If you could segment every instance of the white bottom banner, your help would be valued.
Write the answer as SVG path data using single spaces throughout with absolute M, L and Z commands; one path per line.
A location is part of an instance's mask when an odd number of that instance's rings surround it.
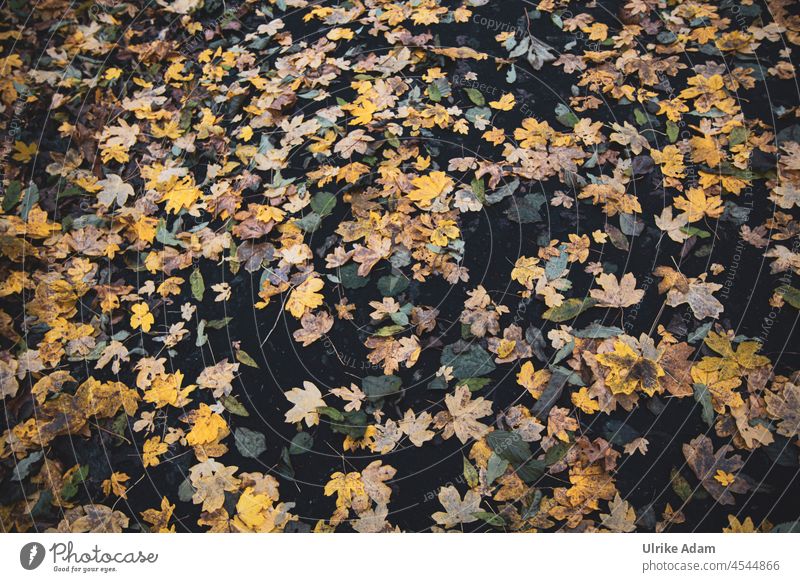
M 799 536 L 791 534 L 471 534 L 343 534 L 325 535 L 303 534 L 264 535 L 198 534 L 157 535 L 115 534 L 5 534 L 0 543 L 0 579 L 10 581 L 95 579 L 139 582 L 153 576 L 157 579 L 228 580 L 312 579 L 314 575 L 327 582 L 412 577 L 421 580 L 496 580 L 508 577 L 530 579 L 577 580 L 583 579 L 623 580 L 672 579 L 678 576 L 693 580 L 800 580 Z

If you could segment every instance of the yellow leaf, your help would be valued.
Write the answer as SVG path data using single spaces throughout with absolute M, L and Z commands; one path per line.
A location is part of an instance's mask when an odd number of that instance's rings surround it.
M 423 203 L 426 205 L 435 198 L 443 194 L 449 193 L 454 188 L 454 183 L 452 179 L 448 177 L 446 173 L 439 171 L 435 171 L 426 176 L 421 176 L 413 179 L 412 184 L 415 188 L 407 196 L 410 200 Z
M 13 160 L 25 163 L 29 162 L 38 151 L 38 147 L 36 143 L 26 144 L 21 141 L 16 141 L 14 145 L 14 149 L 16 152 L 12 157 Z
M 113 471 L 109 478 L 103 481 L 102 488 L 105 495 L 109 495 L 111 493 L 123 499 L 127 499 L 127 488 L 125 484 L 130 478 L 127 474 Z
M 685 196 L 677 196 L 674 201 L 674 206 L 679 209 L 684 211 L 686 217 L 689 222 L 697 222 L 707 216 L 711 218 L 717 218 L 723 213 L 724 209 L 720 196 L 714 195 L 707 197 L 704 191 L 700 188 L 689 188 Z
M 502 111 L 507 111 L 512 110 L 516 103 L 514 95 L 511 93 L 506 93 L 498 100 L 489 102 L 490 107 Z
M 535 371 L 533 364 L 527 360 L 521 367 L 516 379 L 518 384 L 523 387 L 535 398 L 539 398 L 541 395 L 545 386 L 549 380 L 551 373 L 546 369 Z
M 186 442 L 192 446 L 207 444 L 216 442 L 223 438 L 229 434 L 228 426 L 224 419 L 218 414 L 214 413 L 212 409 L 207 405 L 202 403 L 197 410 L 192 412 L 193 429 L 186 435 Z
M 325 485 L 324 492 L 325 496 L 337 495 L 336 504 L 337 508 L 350 508 L 357 497 L 366 495 L 365 487 L 359 472 L 350 472 L 346 474 L 340 472 L 336 472 L 331 475 L 329 482 Z
M 713 478 L 720 483 L 724 487 L 728 486 L 735 482 L 735 475 L 724 471 L 719 468 Z
M 141 302 L 132 306 L 132 310 L 133 314 L 130 320 L 130 324 L 133 329 L 141 328 L 145 333 L 149 332 L 154 322 L 154 318 L 149 309 L 148 303 Z
M 719 165 L 722 159 L 717 142 L 711 137 L 698 137 L 696 136 L 691 138 L 690 142 L 692 149 L 692 159 L 694 162 L 705 163 L 710 167 L 715 167 Z
M 312 382 L 304 381 L 303 388 L 294 388 L 288 391 L 283 395 L 295 406 L 285 414 L 285 421 L 289 423 L 301 422 L 305 421 L 306 425 L 310 427 L 319 423 L 319 415 L 316 408 L 327 406 L 319 389 Z
M 145 468 L 153 466 L 157 466 L 160 462 L 159 456 L 165 453 L 168 449 L 168 445 L 161 441 L 161 437 L 156 436 L 149 439 L 143 444 L 142 453 L 142 457 L 143 465 Z
M 579 391 L 572 394 L 571 396 L 571 400 L 573 404 L 587 414 L 593 414 L 600 410 L 598 402 L 592 399 L 588 393 L 588 389 L 586 387 L 582 387 Z
M 300 319 L 309 309 L 313 309 L 322 305 L 324 298 L 323 294 L 316 293 L 324 287 L 324 283 L 320 278 L 314 277 L 310 277 L 294 289 L 290 294 L 285 306 L 285 310 L 289 311 L 295 318 Z

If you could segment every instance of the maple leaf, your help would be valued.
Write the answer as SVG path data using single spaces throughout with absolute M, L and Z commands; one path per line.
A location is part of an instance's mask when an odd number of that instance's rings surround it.
M 213 411 L 208 405 L 201 403 L 198 409 L 187 415 L 187 420 L 193 423 L 193 427 L 186 436 L 186 441 L 190 446 L 195 446 L 213 443 L 218 441 L 229 434 L 228 426 L 223 417 Z
M 445 404 L 448 410 L 437 413 L 435 420 L 436 427 L 444 429 L 442 434 L 443 438 L 448 439 L 455 434 L 462 443 L 466 443 L 471 438 L 480 439 L 490 431 L 489 427 L 481 423 L 476 419 L 492 414 L 491 402 L 481 397 L 472 400 L 469 388 L 465 385 L 458 385 L 454 394 L 445 395 Z
M 94 504 L 75 507 L 63 512 L 63 518 L 56 527 L 46 530 L 47 532 L 74 533 L 120 533 L 129 525 L 129 518 L 122 512 L 101 504 L 93 503 Z
M 586 466 L 579 464 L 569 468 L 569 479 L 571 486 L 566 492 L 566 496 L 572 506 L 591 509 L 598 509 L 598 503 L 600 499 L 611 500 L 616 493 L 613 479 L 600 464 L 595 463 Z
M 656 362 L 637 353 L 628 343 L 619 340 L 614 342 L 614 352 L 597 354 L 596 358 L 599 363 L 610 370 L 603 381 L 613 394 L 631 394 L 638 388 L 651 396 L 661 388 L 659 379 L 665 375 L 663 368 Z
M 515 106 L 516 102 L 514 95 L 511 93 L 507 93 L 502 95 L 500 99 L 496 101 L 490 101 L 489 104 L 490 107 L 501 111 L 510 111 Z
M 644 290 L 636 290 L 636 279 L 634 275 L 630 273 L 626 273 L 618 282 L 615 276 L 611 274 L 604 273 L 596 278 L 598 285 L 603 289 L 592 289 L 590 292 L 591 297 L 599 301 L 598 305 L 602 307 L 628 307 L 640 302 L 644 296 Z
M 670 239 L 676 242 L 681 243 L 690 238 L 690 235 L 682 230 L 682 229 L 688 225 L 688 219 L 685 214 L 679 215 L 673 218 L 673 211 L 672 206 L 667 206 L 662 211 L 661 215 L 655 217 L 655 222 L 657 227 L 668 235 Z
M 365 485 L 359 472 L 350 472 L 346 474 L 341 472 L 335 472 L 331 476 L 324 488 L 324 496 L 337 495 L 336 504 L 337 508 L 350 508 L 358 497 L 366 495 Z
M 133 329 L 141 328 L 145 333 L 149 331 L 155 320 L 153 315 L 151 314 L 147 303 L 142 302 L 133 305 L 131 309 L 133 313 L 130 320 L 130 324 Z
M 569 442 L 570 438 L 568 432 L 573 432 L 577 430 L 579 426 L 577 420 L 569 416 L 569 410 L 561 407 L 554 407 L 549 411 L 547 428 L 548 436 L 554 436 L 564 442 Z
M 683 215 L 689 223 L 700 221 L 705 217 L 714 218 L 721 216 L 724 210 L 720 196 L 713 195 L 708 197 L 702 188 L 689 188 L 685 196 L 677 196 L 674 201 L 675 208 L 685 211 Z
M 350 159 L 354 153 L 366 154 L 368 143 L 375 141 L 371 136 L 367 135 L 363 129 L 356 129 L 348 134 L 345 138 L 341 139 L 334 147 L 334 152 L 340 155 L 344 159 Z
M 167 202 L 165 208 L 167 212 L 176 214 L 182 210 L 191 208 L 203 193 L 196 186 L 191 174 L 180 178 L 174 176 L 162 187 L 163 193 L 160 202 Z
M 98 186 L 103 187 L 97 196 L 99 202 L 106 207 L 110 207 L 115 204 L 120 207 L 124 206 L 128 198 L 134 194 L 134 188 L 129 184 L 125 183 L 119 175 L 115 174 L 109 174 L 105 179 L 97 182 Z
M 632 153 L 639 155 L 644 148 L 651 149 L 648 140 L 637 131 L 635 127 L 625 120 L 624 125 L 620 126 L 617 122 L 611 124 L 615 131 L 608 136 L 610 140 L 625 146 L 630 147 Z
M 170 526 L 169 523 L 175 509 L 175 505 L 170 503 L 165 495 L 161 500 L 160 509 L 148 509 L 141 513 L 143 520 L 151 525 L 150 531 L 157 533 L 175 533 L 175 525 Z
M 692 386 L 689 382 L 690 374 L 690 370 L 693 362 L 689 358 L 694 353 L 694 349 L 689 345 L 685 343 L 678 343 L 664 347 L 664 351 L 658 362 L 664 371 L 666 375 L 659 381 L 671 395 L 678 397 L 692 396 L 693 392 Z M 663 342 L 659 347 L 663 346 Z
M 551 376 L 550 370 L 544 369 L 536 371 L 531 361 L 526 361 L 520 368 L 520 370 L 516 377 L 517 383 L 524 388 L 535 398 L 539 398 L 548 382 Z
M 159 456 L 163 454 L 168 450 L 168 446 L 166 443 L 162 442 L 160 436 L 155 436 L 144 442 L 142 449 L 142 459 L 144 467 L 157 466 L 160 462 Z
M 647 453 L 649 442 L 646 438 L 642 437 L 638 437 L 627 443 L 624 447 L 624 453 L 629 455 L 633 455 L 637 451 L 644 456 Z
M 239 468 L 235 466 L 226 466 L 212 459 L 209 459 L 191 467 L 189 476 L 194 492 L 192 498 L 193 503 L 202 505 L 203 511 L 213 512 L 223 506 L 225 499 L 225 491 L 233 492 L 237 490 L 241 480 L 233 476 Z
M 696 319 L 700 320 L 710 317 L 717 319 L 724 309 L 722 303 L 711 294 L 723 287 L 719 284 L 706 282 L 698 278 L 683 278 L 681 284 L 671 288 L 667 293 L 666 304 L 674 307 L 688 303 Z
M 782 435 L 790 438 L 800 433 L 800 386 L 790 383 L 784 385 L 781 395 L 770 391 L 765 391 L 764 398 L 766 403 L 767 411 L 771 417 L 779 420 L 777 427 L 777 432 Z
M 511 272 L 511 279 L 518 282 L 529 289 L 533 288 L 534 280 L 544 275 L 545 271 L 542 267 L 537 266 L 539 262 L 539 258 L 521 256 L 516 261 L 514 267 Z
M 232 382 L 239 369 L 239 364 L 230 362 L 226 359 L 214 365 L 204 368 L 198 376 L 196 381 L 198 386 L 205 389 L 211 389 L 215 398 L 220 398 L 231 393 L 233 389 Z
M 112 359 L 114 360 L 111 369 L 114 374 L 119 374 L 121 362 L 130 362 L 129 351 L 121 342 L 113 339 L 103 351 L 100 357 L 96 362 L 95 369 L 101 369 L 107 365 Z
M 445 173 L 440 171 L 434 171 L 427 175 L 414 178 L 411 182 L 414 188 L 407 196 L 407 199 L 427 205 L 435 198 L 443 194 L 446 194 L 453 190 L 454 184 L 453 180 Z
M 710 493 L 715 500 L 724 505 L 732 505 L 735 501 L 733 493 L 746 493 L 751 487 L 748 479 L 738 473 L 743 464 L 740 455 L 727 456 L 728 451 L 733 447 L 726 444 L 715 453 L 711 439 L 704 435 L 699 435 L 689 443 L 683 445 L 683 452 L 688 464 L 692 469 L 704 488 Z M 731 485 L 724 486 L 714 478 L 719 470 L 739 477 Z
M 719 165 L 722 159 L 719 146 L 713 138 L 709 136 L 699 137 L 695 136 L 690 139 L 690 143 L 692 150 L 692 161 L 702 163 L 706 163 L 709 167 L 713 168 Z
M 437 496 L 445 511 L 432 513 L 432 518 L 439 524 L 446 528 L 450 528 L 460 524 L 465 524 L 477 521 L 479 519 L 474 514 L 480 511 L 481 496 L 473 490 L 468 490 L 462 499 L 455 487 L 450 485 L 441 488 Z
M 712 404 L 715 411 L 719 413 L 725 413 L 725 407 L 736 408 L 743 406 L 744 402 L 739 394 L 733 390 L 741 384 L 741 380 L 736 377 L 726 378 L 722 378 L 719 370 L 704 370 L 700 366 L 696 366 L 691 369 L 691 376 L 695 383 L 705 385 L 712 397 Z
M 127 499 L 127 488 L 125 484 L 130 478 L 126 473 L 116 472 L 112 472 L 109 478 L 103 481 L 102 488 L 105 495 L 112 493 L 118 497 L 123 499 Z
M 587 388 L 583 386 L 579 391 L 575 392 L 571 395 L 571 400 L 573 404 L 587 414 L 593 414 L 600 410 L 599 404 L 596 400 L 592 399 Z
M 722 357 L 705 356 L 697 365 L 699 369 L 711 372 L 719 372 L 719 378 L 723 380 L 740 376 L 744 370 L 751 370 L 771 364 L 769 358 L 755 354 L 762 345 L 756 341 L 747 341 L 741 342 L 734 352 L 730 337 L 716 332 L 710 331 L 703 342 Z
M 293 333 L 294 341 L 301 342 L 304 348 L 313 343 L 321 338 L 331 330 L 334 322 L 333 317 L 328 313 L 324 311 L 316 314 L 307 311 L 301 318 L 301 328 Z
M 288 511 L 294 507 L 294 503 L 283 503 L 273 504 L 278 499 L 254 486 L 247 486 L 243 491 L 236 504 L 236 515 L 232 524 L 234 531 L 264 533 L 281 532 L 290 521 L 296 521 L 297 517 Z
M 631 505 L 620 497 L 618 492 L 612 501 L 609 502 L 609 514 L 599 514 L 602 520 L 602 524 L 612 532 L 623 533 L 629 533 L 635 531 L 636 527 L 635 523 L 636 517 L 636 513 Z
M 15 152 L 12 157 L 13 160 L 23 163 L 26 163 L 32 160 L 34 156 L 38 151 L 38 147 L 36 143 L 26 144 L 21 141 L 15 141 L 14 148 Z
M 370 463 L 361 473 L 361 477 L 366 495 L 377 504 L 388 504 L 391 496 L 392 490 L 386 483 L 394 477 L 396 473 L 396 469 L 389 465 L 383 465 L 382 461 L 378 460 Z
M 738 518 L 733 515 L 729 515 L 728 520 L 730 527 L 722 529 L 724 533 L 755 533 L 758 531 L 751 517 L 746 517 L 743 522 L 740 522 Z
M 324 286 L 322 279 L 315 277 L 310 277 L 290 292 L 289 297 L 286 302 L 285 309 L 291 313 L 295 318 L 300 319 L 310 309 L 314 309 L 322 305 L 324 298 L 323 294 L 318 293 Z
M 316 409 L 327 406 L 319 389 L 312 382 L 304 381 L 303 388 L 294 388 L 284 393 L 285 397 L 295 405 L 285 415 L 285 421 L 289 423 L 301 422 L 305 422 L 308 427 L 319 424 L 319 415 Z
M 330 393 L 346 401 L 347 403 L 344 408 L 345 411 L 356 411 L 361 409 L 362 402 L 366 396 L 364 392 L 356 385 L 351 383 L 350 388 L 344 387 L 331 389 Z
M 417 416 L 413 410 L 408 409 L 399 424 L 401 431 L 408 436 L 410 441 L 417 447 L 421 447 L 426 442 L 433 439 L 436 434 L 428 429 L 434 418 L 426 411 L 422 412 Z

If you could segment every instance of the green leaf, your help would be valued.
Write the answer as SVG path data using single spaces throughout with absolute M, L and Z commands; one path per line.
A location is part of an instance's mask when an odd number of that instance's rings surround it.
M 572 128 L 580 121 L 576 114 L 567 106 L 561 103 L 555 107 L 556 119 L 565 126 Z
M 205 286 L 202 274 L 199 269 L 195 269 L 191 274 L 189 279 L 191 288 L 192 296 L 198 301 L 202 301 L 204 294 L 205 290 Z
M 555 322 L 563 322 L 573 319 L 583 312 L 594 306 L 598 302 L 592 298 L 586 298 L 582 299 L 572 298 L 564 301 L 560 306 L 549 308 L 542 316 L 544 319 Z
M 666 124 L 666 131 L 668 139 L 671 143 L 675 143 L 679 135 L 679 129 L 678 125 L 674 122 L 669 119 Z
M 16 463 L 14 469 L 14 474 L 11 478 L 11 481 L 21 482 L 29 475 L 34 465 L 42 459 L 45 454 L 41 451 L 37 451 L 30 454 L 24 459 Z
M 673 489 L 680 499 L 685 502 L 692 496 L 693 489 L 687 480 L 679 473 L 677 469 L 673 468 L 670 474 L 670 479 Z
M 479 476 L 477 471 L 471 463 L 466 457 L 462 457 L 463 461 L 463 474 L 466 481 L 469 487 L 472 488 L 476 487 L 479 483 Z
M 336 205 L 337 199 L 335 194 L 323 191 L 315 194 L 311 201 L 311 208 L 319 215 L 324 217 L 332 212 Z
M 351 436 L 353 438 L 360 438 L 364 436 L 369 419 L 364 411 L 352 411 L 344 414 L 341 421 L 331 421 L 331 427 L 334 432 Z
M 776 290 L 776 293 L 780 295 L 784 300 L 787 303 L 796 309 L 800 309 L 800 290 L 791 286 L 787 285 L 783 285 Z
M 227 411 L 233 414 L 244 417 L 248 417 L 249 414 L 243 404 L 240 403 L 237 398 L 231 395 L 226 395 L 221 398 L 221 402 Z
M 442 98 L 442 94 L 439 88 L 435 83 L 428 84 L 428 94 L 433 102 L 440 102 Z
M 400 325 L 389 325 L 381 328 L 376 331 L 373 335 L 380 337 L 388 337 L 403 332 L 406 326 Z
M 289 446 L 289 455 L 298 455 L 303 454 L 312 450 L 314 442 L 313 436 L 306 432 L 299 432 L 292 440 Z
M 486 442 L 490 449 L 501 458 L 513 463 L 523 463 L 532 456 L 529 444 L 523 440 L 519 434 L 515 432 L 496 430 L 486 435 Z
M 318 407 L 316 410 L 318 414 L 326 416 L 333 421 L 340 421 L 344 420 L 344 414 L 338 410 L 334 408 L 330 407 Z
M 398 295 L 407 289 L 410 285 L 408 278 L 402 276 L 392 275 L 387 275 L 379 278 L 377 286 L 382 295 L 386 297 L 393 297 Z
M 467 378 L 459 382 L 459 383 L 467 386 L 471 392 L 475 392 L 481 389 L 485 386 L 491 381 L 489 378 L 479 377 L 474 377 L 470 378 Z
M 208 321 L 207 323 L 207 327 L 216 330 L 221 329 L 227 326 L 233 318 L 229 316 L 221 319 Z
M 771 529 L 769 533 L 800 533 L 800 520 L 789 522 L 784 522 L 776 525 Z
M 21 183 L 14 179 L 9 185 L 5 193 L 2 204 L 2 208 L 4 212 L 8 212 L 12 208 L 19 202 L 21 194 Z
M 748 134 L 747 129 L 743 126 L 737 126 L 732 129 L 729 135 L 729 146 L 735 146 L 743 143 L 747 140 Z
M 384 376 L 368 376 L 362 379 L 362 388 L 368 399 L 372 401 L 376 401 L 391 395 L 395 395 L 401 392 L 402 381 L 399 377 L 392 375 Z
M 61 498 L 65 500 L 69 500 L 75 497 L 78 493 L 80 484 L 84 482 L 89 472 L 89 466 L 81 466 L 76 472 L 72 474 L 69 480 L 63 484 L 60 494 Z
M 711 235 L 711 233 L 696 227 L 690 226 L 680 227 L 681 231 L 690 236 L 696 236 L 702 239 L 709 238 Z
M 496 453 L 492 453 L 488 461 L 486 478 L 487 482 L 487 485 L 491 485 L 494 481 L 505 473 L 509 465 L 508 461 L 500 457 Z
M 369 282 L 369 278 L 361 276 L 357 274 L 358 265 L 350 263 L 344 266 L 340 267 L 337 274 L 342 286 L 348 289 L 357 289 L 366 286 Z
M 541 222 L 543 218 L 539 209 L 547 202 L 545 196 L 540 192 L 531 192 L 520 198 L 516 198 L 510 201 L 509 207 L 505 211 L 506 216 L 511 220 L 518 223 L 524 224 L 536 222 Z
M 506 523 L 504 519 L 501 515 L 489 512 L 483 511 L 473 513 L 473 516 L 477 518 L 494 527 L 503 527 Z
M 235 444 L 237 449 L 242 456 L 255 459 L 259 457 L 266 449 L 266 438 L 264 434 L 241 426 L 234 431 Z
M 491 355 L 479 345 L 472 344 L 460 350 L 456 350 L 456 344 L 444 347 L 441 358 L 441 364 L 447 366 L 453 366 L 453 375 L 460 380 L 468 378 L 483 376 L 489 374 L 495 370 L 496 366 Z
M 486 106 L 486 101 L 484 97 L 480 91 L 476 89 L 472 88 L 464 88 L 465 92 L 472 103 L 480 107 Z
M 321 224 L 322 219 L 321 215 L 316 212 L 312 212 L 293 222 L 306 233 L 314 232 Z
M 572 447 L 572 443 L 560 441 L 555 445 L 546 451 L 545 456 L 545 464 L 549 467 L 561 461 L 567 454 Z
M 694 386 L 694 397 L 695 401 L 701 404 L 702 408 L 701 416 L 704 421 L 710 427 L 712 427 L 715 419 L 715 416 L 711 400 L 711 394 L 707 387 L 703 384 L 696 383 Z
M 473 179 L 471 182 L 471 188 L 476 197 L 482 204 L 486 204 L 485 184 L 482 178 L 480 179 Z
M 259 368 L 258 364 L 255 361 L 248 353 L 241 349 L 237 349 L 235 353 L 235 358 L 241 363 L 247 366 L 255 368 Z

